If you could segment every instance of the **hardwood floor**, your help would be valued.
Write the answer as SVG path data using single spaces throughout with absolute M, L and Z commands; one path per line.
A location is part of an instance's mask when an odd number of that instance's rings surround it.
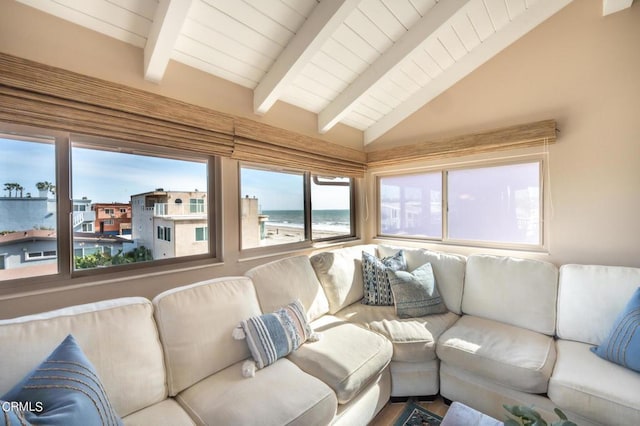
M 368 426 L 392 426 L 397 418 L 399 417 L 406 403 L 405 402 L 393 403 L 389 402 L 371 422 Z M 434 401 L 420 401 L 419 404 L 431 412 L 442 417 L 445 415 L 449 407 L 443 401 L 442 397 L 438 396 Z

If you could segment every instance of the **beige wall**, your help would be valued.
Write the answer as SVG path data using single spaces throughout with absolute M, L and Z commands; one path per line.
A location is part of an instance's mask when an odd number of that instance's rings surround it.
M 558 143 L 549 149 L 550 173 L 549 192 L 553 206 L 547 217 L 548 254 L 513 253 L 519 255 L 543 258 L 558 264 L 570 262 L 640 266 L 640 77 L 640 6 L 637 2 L 628 10 L 602 18 L 600 0 L 576 0 L 570 5 L 366 149 L 382 148 L 547 118 L 556 118 L 560 131 Z M 118 82 L 215 109 L 252 118 L 250 91 L 172 62 L 161 86 L 142 81 L 142 50 L 68 24 L 8 0 L 0 0 L 0 51 Z M 153 269 L 154 273 L 136 277 L 102 277 L 102 283 L 90 278 L 58 281 L 56 291 L 0 298 L 0 317 L 4 318 L 108 298 L 137 295 L 151 297 L 168 288 L 218 276 L 241 274 L 250 267 L 291 254 L 242 260 L 239 250 L 239 211 L 237 161 L 222 159 L 223 263 L 179 269 Z M 315 133 L 315 115 L 278 102 L 275 109 L 263 118 L 267 122 L 317 137 Z M 375 235 L 372 173 L 367 178 L 366 204 L 363 196 L 358 197 L 361 230 L 367 242 Z M 361 134 L 344 125 L 324 136 L 328 140 L 352 147 L 361 147 Z M 538 154 L 539 149 L 500 155 Z M 447 250 L 469 252 L 474 251 L 448 246 Z M 366 212 L 369 220 L 363 225 Z
M 537 257 L 557 263 L 592 263 L 640 267 L 640 70 L 640 5 L 637 0 L 630 9 L 605 17 L 601 13 L 602 1 L 576 0 L 571 4 L 409 118 L 367 149 L 393 146 L 550 118 L 557 119 L 559 131 L 557 144 L 549 147 L 550 172 L 546 190 L 551 196 L 546 224 L 549 247 L 547 255 L 515 254 Z M 499 153 L 501 158 L 533 151 Z M 475 250 L 446 247 L 451 250 L 467 253 Z M 372 224 L 368 229 L 368 236 L 376 235 Z

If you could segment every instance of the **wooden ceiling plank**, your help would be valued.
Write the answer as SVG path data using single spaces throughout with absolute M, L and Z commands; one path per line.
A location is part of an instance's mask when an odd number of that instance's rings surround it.
M 358 0 L 325 0 L 316 7 L 297 33 L 293 37 L 267 73 L 254 90 L 254 111 L 259 114 L 264 114 L 270 109 L 291 82 L 299 75 L 302 70 L 320 50 L 324 44 L 358 4 Z
M 187 17 L 192 0 L 161 0 L 158 5 L 155 15 L 147 40 L 144 50 L 144 76 L 145 80 L 159 83 L 163 77 L 172 54 L 175 45 L 184 23 Z
M 620 11 L 629 8 L 632 4 L 634 0 L 603 0 L 603 17 Z
M 467 0 L 452 0 L 438 3 L 429 13 L 425 15 L 390 48 L 382 55 L 355 80 L 351 83 L 349 87 L 333 100 L 330 105 L 319 114 L 318 121 L 318 129 L 320 133 L 325 133 L 338 123 L 342 118 L 348 114 L 350 109 L 357 100 L 364 95 L 369 88 L 379 81 L 400 62 L 422 45 L 425 40 L 433 37 L 438 29 L 467 4 Z
M 388 131 L 477 68 L 488 60 L 571 2 L 573 0 L 548 0 L 539 1 L 529 8 L 528 12 L 517 17 L 503 28 L 500 33 L 488 38 L 479 46 L 447 69 L 447 72 L 435 77 L 429 85 L 425 86 L 407 99 L 397 108 L 366 130 L 364 136 L 364 144 L 367 145 Z

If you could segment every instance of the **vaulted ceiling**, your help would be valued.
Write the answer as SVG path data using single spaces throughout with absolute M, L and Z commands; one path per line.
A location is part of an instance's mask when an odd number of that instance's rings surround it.
M 17 0 L 22 3 L 144 49 L 144 78 L 161 84 L 169 60 L 177 61 L 251 89 L 254 95 L 254 112 L 265 115 L 276 101 L 283 101 L 318 114 L 318 130 L 321 134 L 340 122 L 363 131 L 365 144 L 373 141 L 573 0 L 213 0 Z M 633 0 L 603 0 L 603 14 L 613 13 L 630 6 Z

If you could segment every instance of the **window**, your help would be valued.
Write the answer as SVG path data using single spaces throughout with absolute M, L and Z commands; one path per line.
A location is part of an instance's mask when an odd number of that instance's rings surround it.
M 58 264 L 56 259 L 57 241 L 56 165 L 54 138 L 35 138 L 0 134 L 0 189 L 4 191 L 0 196 L 0 251 L 2 252 L 3 266 L 0 270 L 0 281 L 11 279 L 46 275 L 58 273 Z
M 457 240 L 534 245 L 541 244 L 540 224 L 541 220 L 540 183 L 540 162 L 528 163 L 470 169 L 452 170 L 448 172 L 448 217 L 449 239 Z
M 204 213 L 205 209 L 204 208 L 204 200 L 202 199 L 190 199 L 190 213 Z M 176 203 L 179 204 L 181 203 Z
M 195 230 L 195 241 L 207 241 L 208 239 L 208 228 L 206 227 L 196 227 Z
M 162 226 L 158 226 L 157 229 L 157 239 L 167 241 L 171 241 L 171 228 Z
M 81 232 L 93 232 L 94 228 L 94 224 L 92 223 L 82 223 L 81 226 Z
M 384 177 L 380 179 L 380 201 L 381 233 L 387 235 L 403 235 L 430 238 L 442 238 L 442 176 L 440 172 L 415 175 Z
M 277 171 L 257 167 L 241 166 L 240 170 L 241 232 L 242 236 L 241 245 L 243 249 L 303 242 L 343 238 L 354 236 L 352 200 L 353 196 L 351 179 L 339 177 L 325 177 L 313 176 L 309 173 Z
M 530 162 L 471 168 L 457 168 L 412 175 L 394 176 L 381 176 L 378 180 L 379 206 L 379 235 L 438 240 L 453 243 L 513 247 L 542 247 L 542 225 L 541 161 Z
M 312 219 L 311 217 L 312 240 L 319 240 L 347 236 L 352 236 L 352 220 L 351 209 L 352 201 L 351 180 L 348 178 L 330 178 L 313 176 L 311 186 L 311 195 Z
M 109 226 L 103 233 L 94 237 L 83 235 L 81 239 L 73 236 L 73 248 L 78 248 L 81 243 L 99 248 L 94 254 L 83 251 L 82 255 L 88 259 L 79 259 L 76 251 L 74 262 L 75 270 L 111 267 L 140 262 L 209 254 L 209 244 L 198 246 L 195 250 L 190 244 L 192 228 L 181 226 L 186 220 L 194 221 L 200 226 L 208 226 L 207 199 L 209 157 L 185 157 L 183 153 L 163 150 L 152 150 L 148 147 L 123 145 L 119 144 L 115 148 L 111 141 L 99 141 L 79 138 L 71 141 L 71 181 L 74 200 L 84 200 L 88 203 L 131 204 L 131 218 L 119 217 L 117 228 L 114 219 L 103 219 L 100 227 Z M 95 223 L 95 213 L 91 211 L 76 211 L 74 215 L 73 225 L 81 228 L 83 223 Z M 193 200 L 192 209 L 184 212 L 182 205 L 173 203 L 176 198 L 188 198 Z M 104 207 L 104 213 L 114 216 L 116 211 L 127 213 L 127 208 Z M 125 229 L 130 230 L 125 236 Z

